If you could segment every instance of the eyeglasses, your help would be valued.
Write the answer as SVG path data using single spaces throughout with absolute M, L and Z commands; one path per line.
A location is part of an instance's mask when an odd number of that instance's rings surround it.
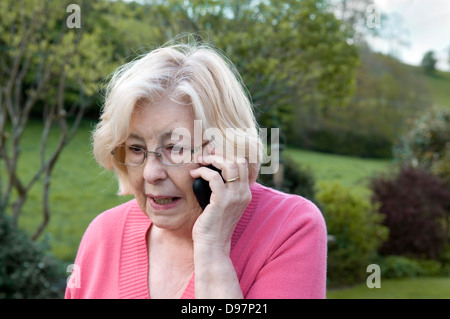
M 111 152 L 118 164 L 130 167 L 137 167 L 143 165 L 149 154 L 153 153 L 161 162 L 163 164 L 167 166 L 180 166 L 188 164 L 193 161 L 193 155 L 207 145 L 211 141 L 207 141 L 200 146 L 193 148 L 189 146 L 177 145 L 170 144 L 156 148 L 155 151 L 148 151 L 139 146 L 131 145 L 122 145 L 118 146 Z

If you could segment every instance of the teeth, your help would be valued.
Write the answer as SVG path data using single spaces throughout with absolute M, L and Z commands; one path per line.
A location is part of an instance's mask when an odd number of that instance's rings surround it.
M 163 205 L 168 204 L 174 201 L 174 198 L 158 198 L 160 199 L 154 198 L 154 201 L 158 204 Z

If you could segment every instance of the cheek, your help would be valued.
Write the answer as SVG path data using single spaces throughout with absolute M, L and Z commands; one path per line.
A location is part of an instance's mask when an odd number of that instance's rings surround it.
M 143 175 L 136 172 L 130 172 L 130 169 L 128 172 L 128 179 L 131 186 L 133 190 L 133 192 L 135 192 L 139 190 L 142 190 L 144 179 L 143 180 Z
M 145 206 L 146 199 L 144 187 L 144 180 L 142 176 L 142 175 L 133 174 L 129 174 L 128 176 L 129 180 L 133 193 L 141 208 L 144 208 Z
M 187 205 L 186 210 L 190 213 L 196 215 L 197 215 L 201 212 L 201 208 L 198 212 L 199 206 L 197 200 L 193 192 L 193 179 L 190 175 L 188 171 L 186 176 L 184 173 L 182 178 L 179 178 L 182 176 L 178 176 L 178 178 L 175 182 L 178 189 L 182 192 Z
M 190 176 L 183 176 L 183 178 L 179 178 L 175 183 L 177 187 L 183 194 L 185 198 L 188 202 L 191 202 L 192 200 L 193 194 L 192 183 L 193 185 L 193 180 Z

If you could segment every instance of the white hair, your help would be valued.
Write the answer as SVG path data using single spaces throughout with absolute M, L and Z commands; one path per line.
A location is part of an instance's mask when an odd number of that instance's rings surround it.
M 129 135 L 129 126 L 132 113 L 136 105 L 151 104 L 165 96 L 179 103 L 193 108 L 195 120 L 200 120 L 204 131 L 213 128 L 220 133 L 213 142 L 217 145 L 226 145 L 226 151 L 235 154 L 244 154 L 249 164 L 250 184 L 256 180 L 262 157 L 262 143 L 248 94 L 238 73 L 232 63 L 216 50 L 204 44 L 177 44 L 156 49 L 118 68 L 112 77 L 106 91 L 105 101 L 100 119 L 93 133 L 93 152 L 98 163 L 107 169 L 115 169 L 119 182 L 119 194 L 131 194 L 126 168 L 116 163 L 110 152 L 125 141 Z

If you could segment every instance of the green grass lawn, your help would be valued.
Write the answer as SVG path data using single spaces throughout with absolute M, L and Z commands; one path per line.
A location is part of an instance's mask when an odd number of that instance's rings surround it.
M 429 277 L 427 278 L 394 279 L 386 280 L 381 279 L 381 288 L 368 288 L 366 284 L 361 284 L 348 289 L 330 290 L 327 293 L 327 299 L 450 299 L 450 278 L 439 278 Z
M 285 149 L 285 154 L 290 157 L 304 168 L 313 172 L 317 184 L 321 182 L 338 181 L 347 187 L 351 187 L 357 192 L 363 195 L 368 195 L 368 185 L 370 178 L 379 174 L 389 172 L 392 166 L 393 170 L 392 160 L 384 159 L 371 159 L 332 154 L 328 154 L 292 148 Z
M 432 75 L 424 75 L 427 81 L 428 87 L 429 89 L 435 104 L 446 107 L 450 109 L 450 96 L 449 92 L 450 82 L 450 72 L 435 71 L 437 72 Z

